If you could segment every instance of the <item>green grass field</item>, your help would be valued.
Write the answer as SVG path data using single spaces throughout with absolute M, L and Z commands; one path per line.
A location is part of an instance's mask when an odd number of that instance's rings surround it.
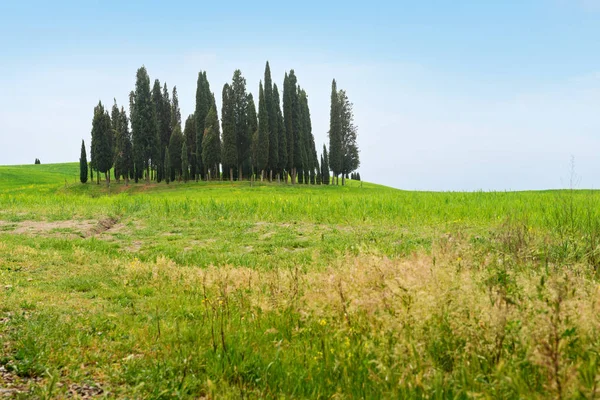
M 600 192 L 580 191 L 440 193 L 402 191 L 352 180 L 348 187 L 214 182 L 158 184 L 79 184 L 77 163 L 0 167 L 0 394 L 20 398 L 59 398 L 92 396 L 115 398 L 585 398 L 600 398 L 600 288 L 597 271 L 600 266 Z

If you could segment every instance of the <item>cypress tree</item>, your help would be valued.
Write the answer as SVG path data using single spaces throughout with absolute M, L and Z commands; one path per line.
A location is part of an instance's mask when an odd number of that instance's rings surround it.
M 160 125 L 161 129 L 160 136 L 160 145 L 161 153 L 160 157 L 163 162 L 165 157 L 164 152 L 169 143 L 172 134 L 171 119 L 171 104 L 169 92 L 168 87 L 165 82 L 162 89 L 162 94 L 159 119 L 160 119 Z M 164 165 L 163 166 L 161 176 L 164 180 L 165 177 L 164 172 L 166 169 Z
M 214 96 L 210 90 L 210 86 L 207 77 L 206 72 L 200 71 L 198 75 L 196 94 L 195 120 L 196 124 L 196 137 L 195 142 L 196 164 L 197 173 L 202 177 L 206 168 L 212 168 L 210 164 L 205 165 L 202 155 L 203 138 L 206 126 L 205 125 L 206 119 L 209 111 L 215 102 Z
M 179 106 L 177 90 L 176 86 L 174 86 L 172 95 L 171 112 L 171 122 L 172 132 L 174 133 L 175 128 L 178 127 L 181 133 L 181 114 Z
M 293 166 L 293 183 L 298 181 L 298 170 L 303 171 L 303 169 L 307 164 L 306 152 L 304 140 L 304 135 L 302 111 L 302 107 L 300 99 L 300 95 L 296 77 L 293 70 L 291 70 L 289 76 L 289 88 L 291 100 L 292 116 L 292 120 L 293 154 L 294 165 Z
M 336 177 L 342 172 L 342 150 L 341 127 L 341 118 L 339 102 L 339 96 L 335 79 L 334 79 L 332 83 L 330 115 L 329 144 L 329 164 L 330 168 L 333 172 L 333 176 Z
M 107 185 L 110 185 L 110 177 L 109 172 L 112 167 L 113 157 L 110 139 L 112 130 L 110 117 L 100 101 L 94 110 L 94 117 L 92 123 L 92 154 L 94 166 L 99 173 L 104 173 L 106 177 Z
M 277 163 L 278 178 L 283 175 L 287 166 L 288 159 L 287 152 L 287 140 L 285 128 L 284 120 L 282 112 L 280 105 L 280 98 L 278 88 L 276 83 L 273 88 L 273 97 L 276 111 L 277 115 L 277 124 L 278 148 L 279 146 L 278 155 L 278 165 Z M 287 173 L 285 177 L 287 183 Z
M 84 141 L 82 140 L 80 159 L 80 182 L 85 184 L 87 182 L 88 178 L 88 167 L 86 151 Z
M 182 143 L 184 142 L 184 138 L 179 125 L 175 125 L 170 141 L 169 145 L 170 153 L 169 155 L 171 172 L 170 175 L 170 180 L 172 181 L 179 180 L 182 176 L 182 162 L 181 153 Z
M 254 98 L 251 93 L 248 93 L 248 99 L 246 109 L 246 133 L 250 140 L 249 144 L 251 150 L 253 142 L 255 145 L 255 153 L 258 148 L 258 118 L 256 114 L 256 106 L 254 103 Z M 250 174 L 252 168 L 248 168 L 249 166 L 256 166 L 257 157 L 255 155 L 252 161 L 254 164 L 250 165 L 250 153 L 249 151 L 245 162 L 242 166 L 242 168 L 246 167 L 246 169 Z
M 230 180 L 233 182 L 233 169 L 238 163 L 238 156 L 237 143 L 238 143 L 235 126 L 235 120 L 233 96 L 231 87 L 226 83 L 223 88 L 222 97 L 222 128 L 223 136 L 222 153 L 223 173 L 225 173 L 225 168 L 229 169 Z
M 184 136 L 186 145 L 189 173 L 188 179 L 192 179 L 195 180 L 197 164 L 196 153 L 195 155 L 197 131 L 195 114 L 190 114 L 187 118 L 185 122 L 184 131 Z
M 323 173 L 322 169 L 323 161 L 323 157 L 321 154 L 320 159 L 319 165 L 317 168 L 318 173 L 316 177 L 316 184 L 319 185 L 323 184 Z
M 149 182 L 151 160 L 155 153 L 156 144 L 155 141 L 157 137 L 156 132 L 156 128 L 150 90 L 150 79 L 144 66 L 137 70 L 135 91 L 130 96 L 130 109 L 133 137 L 133 153 L 135 172 L 134 174 L 136 182 L 143 177 L 144 169 L 147 174 L 146 178 Z
M 128 119 L 124 108 L 122 107 L 118 115 L 114 116 L 119 120 L 115 151 L 115 170 L 117 173 L 117 181 L 121 175 L 127 184 L 129 183 L 129 178 L 132 174 L 134 169 L 133 160 L 131 137 L 128 126 Z
M 322 155 L 323 159 L 321 169 L 322 169 L 322 173 L 323 175 L 322 180 L 324 184 L 329 185 L 330 183 L 330 174 L 329 159 L 326 146 L 323 143 L 323 153 Z
M 215 105 L 212 106 L 208 113 L 204 124 L 205 130 L 202 141 L 202 158 L 208 170 L 209 176 L 213 179 L 217 178 L 219 171 L 218 165 L 221 159 L 221 145 L 219 123 Z
M 293 185 L 295 182 L 295 165 L 294 140 L 293 117 L 293 95 L 292 91 L 295 91 L 295 83 L 290 83 L 291 77 L 286 73 L 284 78 L 283 97 L 283 116 L 285 127 L 287 150 L 287 169 L 292 180 Z M 286 183 L 287 181 L 287 175 L 286 177 Z
M 348 174 L 356 170 L 360 166 L 359 156 L 359 152 L 357 144 L 357 129 L 354 124 L 353 105 L 349 100 L 345 91 L 340 89 L 338 96 L 341 125 L 341 166 L 340 172 L 342 175 L 342 185 L 344 185 Z
M 114 103 L 111 112 L 112 139 L 113 139 L 112 147 L 113 151 L 113 171 L 115 180 L 119 183 L 120 175 L 119 166 L 117 162 L 118 151 L 117 145 L 120 139 L 121 131 L 121 124 L 120 111 L 117 104 L 116 99 L 114 99 Z
M 164 171 L 165 181 L 168 185 L 171 180 L 171 168 L 169 147 L 167 146 L 164 151 L 165 157 L 163 165 L 164 165 Z
M 243 180 L 243 169 L 244 165 L 249 166 L 249 160 L 251 140 L 251 135 L 255 130 L 248 126 L 248 113 L 252 111 L 248 103 L 249 97 L 246 91 L 246 80 L 242 75 L 239 69 L 234 72 L 231 88 L 231 94 L 233 106 L 233 119 L 237 143 L 237 152 L 238 180 Z M 256 122 L 256 111 L 254 106 L 254 120 L 250 123 Z
M 89 163 L 90 178 L 93 183 L 94 178 L 93 171 L 92 163 L 90 162 Z
M 273 86 L 269 62 L 266 62 L 264 77 L 264 94 L 266 107 L 268 115 L 269 140 L 268 144 L 268 160 L 267 167 L 269 171 L 269 181 L 273 181 L 273 173 L 277 171 L 279 167 L 279 149 L 278 114 L 277 109 L 279 100 L 275 101 L 275 87 Z
M 187 182 L 189 178 L 189 167 L 188 156 L 187 145 L 185 140 L 183 140 L 182 143 L 181 151 L 182 169 L 182 175 L 184 182 L 188 183 Z
M 257 166 L 257 171 L 260 171 L 261 175 L 261 182 L 264 178 L 264 171 L 269 164 L 269 153 L 270 147 L 269 143 L 270 135 L 268 106 L 265 97 L 265 92 L 263 89 L 262 81 L 259 84 L 259 113 L 258 118 L 257 141 L 257 158 L 256 162 Z
M 159 80 L 155 79 L 151 94 L 151 98 L 153 109 L 155 129 L 158 136 L 156 145 L 159 149 L 157 158 L 156 167 L 157 182 L 160 182 L 163 178 L 164 167 L 162 164 L 164 160 L 164 154 L 162 154 L 163 144 L 163 136 L 165 135 L 162 116 L 163 116 L 163 98 L 161 85 Z
M 109 145 L 112 150 L 113 159 L 116 153 L 116 143 L 118 139 L 120 122 L 120 113 L 119 108 L 117 104 L 116 98 L 113 98 L 113 105 L 111 111 L 111 131 L 109 137 Z M 118 173 L 117 169 L 113 168 L 114 177 L 117 182 L 119 181 Z M 114 158 L 113 160 L 113 167 L 114 167 Z
M 305 183 L 310 183 L 315 184 L 316 170 L 319 166 L 314 139 L 312 132 L 312 126 L 310 114 L 310 110 L 308 104 L 308 97 L 305 91 L 301 89 L 300 94 L 300 99 L 302 122 L 302 127 L 304 143 L 303 155 L 304 159 L 304 170 L 308 175 L 305 179 Z

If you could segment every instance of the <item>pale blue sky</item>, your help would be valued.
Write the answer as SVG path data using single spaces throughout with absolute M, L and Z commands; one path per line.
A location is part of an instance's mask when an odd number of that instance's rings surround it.
M 442 190 L 502 190 L 555 188 L 566 186 L 570 157 L 574 156 L 581 187 L 600 188 L 600 0 L 454 1 L 406 2 L 239 2 L 118 2 L 114 1 L 60 2 L 2 1 L 0 10 L 0 164 L 31 163 L 36 157 L 45 162 L 77 161 L 82 137 L 89 144 L 93 108 L 99 99 L 111 105 L 113 97 L 126 106 L 137 68 L 144 63 L 151 76 L 178 88 L 183 118 L 193 111 L 197 71 L 206 69 L 212 89 L 219 99 L 222 85 L 231 79 L 234 68 L 241 68 L 251 91 L 256 93 L 266 59 L 270 60 L 274 80 L 280 87 L 285 71 L 294 68 L 300 84 L 307 90 L 318 150 L 327 139 L 330 81 L 335 78 L 354 103 L 362 163 L 360 171 L 364 179 L 405 189 Z

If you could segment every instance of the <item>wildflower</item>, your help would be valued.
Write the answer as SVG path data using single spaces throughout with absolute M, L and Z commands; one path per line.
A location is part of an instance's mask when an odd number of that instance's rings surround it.
M 324 319 L 321 319 L 319 322 L 319 323 L 321 326 L 325 326 L 327 323 L 328 322 Z

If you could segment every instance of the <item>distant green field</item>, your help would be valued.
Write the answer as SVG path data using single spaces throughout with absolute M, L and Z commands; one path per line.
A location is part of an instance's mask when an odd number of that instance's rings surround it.
M 438 193 L 404 191 L 353 180 L 346 187 L 237 182 L 177 182 L 170 184 L 79 184 L 78 163 L 0 167 L 0 386 L 9 396 L 52 398 L 93 395 L 115 398 L 499 398 L 594 398 L 600 396 L 600 312 L 600 290 L 597 273 L 600 263 L 600 192 L 580 191 Z

